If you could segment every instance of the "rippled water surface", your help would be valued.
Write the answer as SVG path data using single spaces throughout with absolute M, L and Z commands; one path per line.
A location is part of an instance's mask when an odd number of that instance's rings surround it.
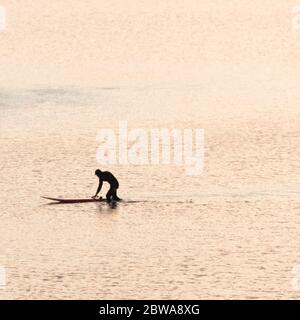
M 95 299 L 112 298 L 289 298 L 298 296 L 291 286 L 293 266 L 300 262 L 299 168 L 299 110 L 295 108 L 273 112 L 253 106 L 241 113 L 236 106 L 207 107 L 211 100 L 203 101 L 200 87 L 178 87 L 132 88 L 81 90 L 77 89 L 22 91 L 2 91 L 1 96 L 1 163 L 0 238 L 1 244 L 0 261 L 7 271 L 7 286 L 0 289 L 0 298 L 91 298 Z M 205 128 L 205 170 L 201 177 L 187 177 L 183 167 L 173 165 L 149 166 L 106 166 L 120 179 L 120 194 L 126 201 L 113 208 L 105 203 L 95 203 L 64 205 L 49 205 L 40 196 L 84 197 L 93 195 L 97 186 L 97 181 L 93 174 L 96 167 L 97 131 L 104 127 L 118 128 L 119 120 L 127 119 L 131 128 L 137 127 L 198 128 Z M 185 113 L 187 103 L 190 111 Z

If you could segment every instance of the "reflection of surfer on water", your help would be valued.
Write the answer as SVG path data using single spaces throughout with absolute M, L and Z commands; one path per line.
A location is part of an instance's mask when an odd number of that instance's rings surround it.
M 118 181 L 111 172 L 107 171 L 102 171 L 99 169 L 98 168 L 95 172 L 95 174 L 99 179 L 99 185 L 96 193 L 95 196 L 91 197 L 95 199 L 98 195 L 102 188 L 103 182 L 107 182 L 110 184 L 110 188 L 106 195 L 106 198 L 107 202 L 115 201 L 119 201 L 121 200 L 117 195 L 117 190 L 119 187 L 119 183 Z

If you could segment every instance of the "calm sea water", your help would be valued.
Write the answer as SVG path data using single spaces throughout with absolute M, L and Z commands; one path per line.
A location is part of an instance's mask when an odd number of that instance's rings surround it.
M 299 107 L 274 107 L 262 92 L 256 91 L 257 96 L 247 99 L 248 105 L 235 100 L 234 93 L 219 92 L 218 99 L 215 90 L 208 91 L 199 86 L 162 86 L 143 87 L 120 87 L 85 89 L 65 88 L 44 88 L 32 90 L 0 90 L 1 133 L 0 138 L 1 162 L 0 197 L 0 264 L 6 268 L 7 285 L 0 288 L 0 299 L 35 299 L 69 298 L 90 299 L 159 298 L 165 299 L 240 298 L 297 298 L 300 293 L 292 288 L 292 268 L 300 263 L 299 158 Z M 120 182 L 120 196 L 126 200 L 136 200 L 136 203 L 120 203 L 115 209 L 104 203 L 65 205 L 49 205 L 40 196 L 88 197 L 94 194 L 97 186 L 94 170 L 100 166 L 96 161 L 97 133 L 101 128 L 117 128 L 120 120 L 127 120 L 130 128 L 203 128 L 205 132 L 205 166 L 203 176 L 187 177 L 183 167 L 172 165 L 144 166 L 104 166 L 117 176 Z

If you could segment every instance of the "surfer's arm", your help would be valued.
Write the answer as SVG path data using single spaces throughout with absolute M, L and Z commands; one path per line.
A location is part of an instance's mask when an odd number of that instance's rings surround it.
M 102 188 L 103 182 L 100 178 L 99 183 L 99 185 L 95 195 L 96 197 L 101 190 Z

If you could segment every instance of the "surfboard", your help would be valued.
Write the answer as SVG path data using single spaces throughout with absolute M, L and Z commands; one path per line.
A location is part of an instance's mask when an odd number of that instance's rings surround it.
M 86 198 L 80 199 L 65 199 L 59 198 L 45 197 L 41 197 L 44 199 L 53 201 L 57 203 L 70 203 L 68 204 L 75 203 L 81 203 L 98 202 L 106 202 L 106 199 L 101 198 L 99 199 Z

